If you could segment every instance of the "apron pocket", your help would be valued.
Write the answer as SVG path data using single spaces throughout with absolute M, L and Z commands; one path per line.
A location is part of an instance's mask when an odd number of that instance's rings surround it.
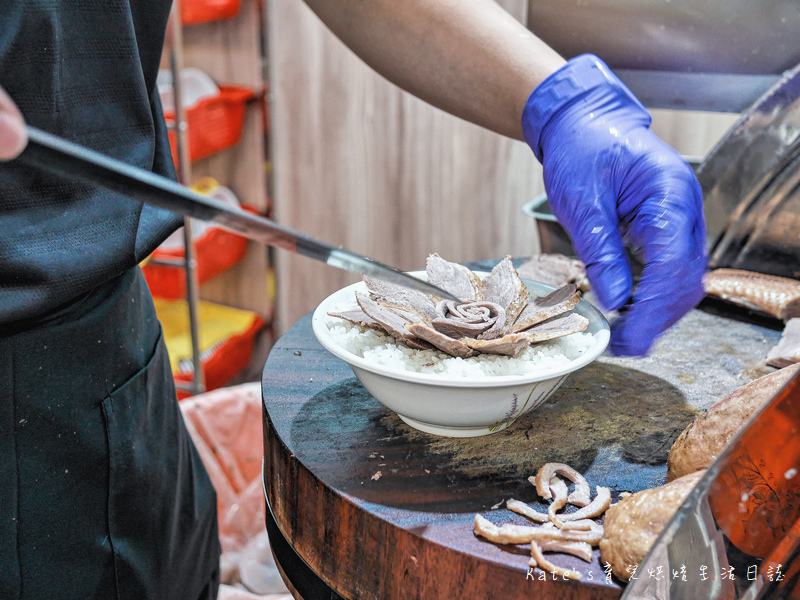
M 103 401 L 103 410 L 109 453 L 109 531 L 113 552 L 118 594 L 120 600 L 160 599 L 192 599 L 197 597 L 218 569 L 219 563 L 216 498 L 212 485 L 185 427 L 176 398 L 170 366 L 163 340 L 160 335 L 154 355 L 145 367 Z

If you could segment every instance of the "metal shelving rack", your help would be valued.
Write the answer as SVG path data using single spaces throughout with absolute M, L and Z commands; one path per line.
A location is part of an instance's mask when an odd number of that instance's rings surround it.
M 169 62 L 172 79 L 175 117 L 173 126 L 176 134 L 177 178 L 181 184 L 188 185 L 191 179 L 191 164 L 188 148 L 188 126 L 181 100 L 181 80 L 180 75 L 183 65 L 182 44 L 182 27 L 180 19 L 179 0 L 173 1 L 165 42 L 165 48 L 169 54 Z M 173 261 L 153 261 L 172 266 L 183 267 L 185 272 L 192 353 L 193 376 L 190 385 L 176 380 L 176 387 L 186 390 L 195 395 L 205 392 L 205 380 L 201 358 L 199 335 L 199 286 L 197 274 L 197 263 L 192 235 L 191 219 L 185 217 L 183 230 L 184 244 L 184 259 Z

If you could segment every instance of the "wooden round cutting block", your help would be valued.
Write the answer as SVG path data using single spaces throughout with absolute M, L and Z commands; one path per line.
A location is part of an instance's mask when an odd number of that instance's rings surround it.
M 606 575 L 597 548 L 591 563 L 560 553 L 547 554 L 552 563 L 584 574 L 578 582 L 529 568 L 530 548 L 492 544 L 472 533 L 476 513 L 496 523 L 530 524 L 504 507 L 504 500 L 515 498 L 547 512 L 527 478 L 547 462 L 565 462 L 585 475 L 592 486 L 610 486 L 614 502 L 622 491 L 633 492 L 664 483 L 668 447 L 698 412 L 742 383 L 742 372 L 753 378 L 761 374 L 756 367 L 780 333 L 695 310 L 673 329 L 648 360 L 604 357 L 570 376 L 550 401 L 502 431 L 478 438 L 443 438 L 413 430 L 371 396 L 355 378 L 349 367 L 323 349 L 312 335 L 310 315 L 300 320 L 273 347 L 263 373 L 264 481 L 268 508 L 267 525 L 276 558 L 298 598 L 393 599 L 421 598 L 427 600 L 463 598 L 617 599 L 625 584 Z

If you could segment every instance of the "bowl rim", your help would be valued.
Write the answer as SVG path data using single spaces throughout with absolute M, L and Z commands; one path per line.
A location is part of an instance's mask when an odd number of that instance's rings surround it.
M 489 376 L 480 378 L 468 377 L 449 377 L 436 374 L 394 369 L 373 362 L 356 355 L 334 342 L 325 321 L 328 312 L 332 304 L 346 301 L 338 297 L 347 294 L 353 295 L 357 291 L 366 291 L 366 285 L 362 282 L 357 282 L 333 292 L 321 302 L 312 314 L 312 330 L 319 343 L 327 350 L 353 367 L 396 380 L 440 387 L 491 388 L 526 384 L 561 377 L 578 370 L 592 362 L 604 352 L 610 342 L 610 327 L 605 317 L 597 308 L 582 297 L 579 304 L 595 318 L 600 328 L 594 335 L 595 345 L 587 349 L 586 353 L 562 367 L 534 374 Z M 555 292 L 556 287 L 540 282 L 527 279 L 522 280 Z M 426 277 L 426 271 L 409 271 L 408 274 L 420 278 Z M 489 272 L 475 269 L 474 273 L 482 277 Z

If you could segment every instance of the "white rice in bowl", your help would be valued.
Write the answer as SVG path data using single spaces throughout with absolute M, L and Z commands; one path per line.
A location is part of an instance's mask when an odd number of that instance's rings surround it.
M 396 341 L 389 335 L 379 331 L 362 327 L 344 319 L 327 316 L 325 322 L 334 341 L 346 350 L 375 364 L 406 371 L 443 375 L 450 377 L 477 378 L 500 376 L 535 374 L 561 368 L 582 356 L 585 351 L 594 345 L 594 336 L 587 332 L 576 333 L 552 340 L 531 345 L 514 357 L 488 354 L 481 354 L 465 359 L 451 356 L 438 350 L 416 350 Z

